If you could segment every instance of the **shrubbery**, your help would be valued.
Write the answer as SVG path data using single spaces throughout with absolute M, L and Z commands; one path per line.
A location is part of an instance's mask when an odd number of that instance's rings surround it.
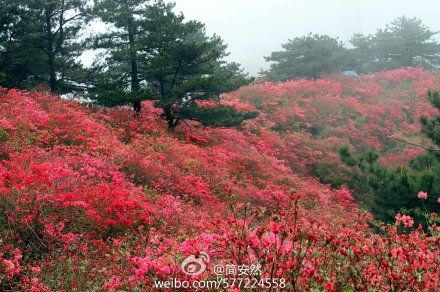
M 322 184 L 310 174 L 311 167 L 341 165 L 336 150 L 348 140 L 354 145 L 375 146 L 389 158 L 390 145 L 380 131 L 370 132 L 369 127 L 376 129 L 403 130 L 410 135 L 420 133 L 420 127 L 407 124 L 396 114 L 404 105 L 398 101 L 410 91 L 415 93 L 415 120 L 420 113 L 435 113 L 432 107 L 420 95 L 427 84 L 435 84 L 436 77 L 420 70 L 408 69 L 385 73 L 377 79 L 366 78 L 364 87 L 342 79 L 292 82 L 280 85 L 258 84 L 225 96 L 223 102 L 239 110 L 256 110 L 246 99 L 261 99 L 261 114 L 240 129 L 206 128 L 191 122 L 171 133 L 161 121 L 158 110 L 149 102 L 143 104 L 145 110 L 136 117 L 126 108 L 109 110 L 89 109 L 43 92 L 5 91 L 0 94 L 0 126 L 8 132 L 7 139 L 0 147 L 11 159 L 0 161 L 0 290 L 18 289 L 39 291 L 58 290 L 149 290 L 156 280 L 176 278 L 183 280 L 216 279 L 212 268 L 218 264 L 249 265 L 259 263 L 264 273 L 257 278 L 284 278 L 288 289 L 348 290 L 385 289 L 436 289 L 439 284 L 438 227 L 434 221 L 436 214 L 429 214 L 430 233 L 418 228 L 417 219 L 405 214 L 395 214 L 395 223 L 379 227 L 380 235 L 371 231 L 376 224 L 370 214 L 359 208 L 350 190 L 343 186 L 333 189 Z M 212 257 L 206 272 L 198 277 L 184 275 L 180 266 L 185 257 L 205 252 Z M 277 132 L 270 129 L 286 116 L 303 121 L 303 128 Z M 345 105 L 341 113 L 320 112 L 313 105 L 315 100 L 334 101 Z M 344 118 L 347 113 L 365 116 L 366 123 L 350 123 Z M 420 189 L 411 194 L 412 200 L 426 203 L 425 196 Z M 313 137 L 308 128 L 316 124 L 324 129 Z M 393 124 L 385 124 L 390 111 L 396 119 Z M 328 122 L 323 128 L 315 115 Z M 383 89 L 392 81 L 397 89 Z M 428 191 L 428 200 L 439 196 Z M 387 93 L 385 98 L 377 94 L 379 89 Z M 358 99 L 348 98 L 354 92 L 360 95 Z M 285 107 L 274 106 L 283 100 Z M 399 87 L 403 81 L 411 85 Z M 378 112 L 378 103 L 384 111 Z

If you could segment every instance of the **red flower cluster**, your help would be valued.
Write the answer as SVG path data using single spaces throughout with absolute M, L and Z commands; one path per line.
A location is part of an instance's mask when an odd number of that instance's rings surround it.
M 422 143 L 421 126 L 419 121 L 421 116 L 431 117 L 436 114 L 436 110 L 426 99 L 428 89 L 439 89 L 439 77 L 429 73 L 419 68 L 403 68 L 358 78 L 351 78 L 341 75 L 334 75 L 314 81 L 301 79 L 279 84 L 273 83 L 263 83 L 244 87 L 231 95 L 244 103 L 250 103 L 263 113 L 258 120 L 258 127 L 269 126 L 273 129 L 289 136 L 299 131 L 306 131 L 317 141 L 324 142 L 320 149 L 325 149 L 324 144 L 332 150 L 343 144 L 348 144 L 359 150 L 370 148 L 382 151 L 386 154 L 382 160 L 384 164 L 391 166 L 405 163 L 411 158 L 420 153 L 420 149 L 409 146 L 389 137 L 409 140 L 415 143 Z
M 334 76 L 315 81 L 301 80 L 280 84 L 268 83 L 249 86 L 224 97 L 224 102 L 240 109 L 259 109 L 263 114 L 242 129 L 207 129 L 191 122 L 170 133 L 160 119 L 160 112 L 149 103 L 143 105 L 144 110 L 137 118 L 127 109 L 89 109 L 46 93 L 0 90 L 0 290 L 20 289 L 37 291 L 60 290 L 88 291 L 100 287 L 107 290 L 150 290 L 156 281 L 177 278 L 182 280 L 215 279 L 214 265 L 261 265 L 262 274 L 255 277 L 285 279 L 287 288 L 301 290 L 380 290 L 435 289 L 439 287 L 439 228 L 433 225 L 429 236 L 405 216 L 397 216 L 395 226 L 384 227 L 380 235 L 370 229 L 372 218 L 355 204 L 349 189 L 333 190 L 308 174 L 308 166 L 319 160 L 337 160 L 333 146 L 349 141 L 355 148 L 366 144 L 387 150 L 391 143 L 382 130 L 411 134 L 418 131 L 417 118 L 422 113 L 429 113 L 433 110 L 421 96 L 427 87 L 436 85 L 439 78 L 419 69 L 403 69 L 355 80 Z M 181 264 L 189 255 L 201 256 L 202 251 L 210 256 L 206 271 L 198 276 L 189 276 L 182 271 Z M 411 93 L 415 94 L 411 100 L 402 99 Z

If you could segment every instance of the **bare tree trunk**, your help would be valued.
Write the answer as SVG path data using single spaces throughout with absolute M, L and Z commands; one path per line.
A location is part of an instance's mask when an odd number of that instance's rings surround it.
M 49 69 L 49 85 L 52 92 L 55 92 L 57 89 L 57 84 L 55 66 L 55 58 L 53 46 L 53 41 L 52 27 L 50 12 L 48 7 L 47 6 L 45 11 L 46 21 L 46 30 L 47 44 L 46 53 L 48 58 L 47 61 Z
M 141 111 L 141 100 L 137 100 L 133 101 L 133 106 L 134 110 L 136 113 L 140 113 Z
M 130 64 L 131 70 L 130 74 L 131 82 L 131 91 L 136 94 L 135 100 L 133 102 L 133 107 L 135 112 L 137 113 L 141 112 L 141 98 L 136 95 L 139 94 L 140 87 L 138 67 L 137 53 L 135 49 L 135 35 L 133 27 L 131 21 L 128 25 L 128 33 L 130 52 Z

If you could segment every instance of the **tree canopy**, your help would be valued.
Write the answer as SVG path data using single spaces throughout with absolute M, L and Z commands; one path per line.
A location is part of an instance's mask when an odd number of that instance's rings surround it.
M 110 29 L 106 32 L 95 35 L 88 40 L 88 44 L 91 49 L 98 49 L 102 50 L 95 62 L 91 72 L 89 82 L 92 86 L 89 89 L 92 99 L 97 99 L 100 103 L 108 106 L 112 106 L 128 102 L 132 103 L 135 110 L 140 111 L 142 98 L 139 72 L 141 64 L 140 62 L 139 51 L 147 46 L 144 36 L 147 32 L 141 30 L 141 23 L 145 21 L 147 12 L 150 7 L 146 1 L 138 0 L 95 0 L 93 12 L 94 16 L 106 24 Z
M 103 65 L 99 68 L 106 83 L 98 83 L 92 87 L 93 98 L 99 103 L 111 105 L 133 103 L 134 110 L 141 111 L 140 102 L 144 100 L 155 100 L 155 106 L 163 109 L 163 116 L 167 121 L 170 129 L 176 127 L 181 120 L 189 119 L 199 121 L 203 124 L 213 126 L 240 125 L 244 119 L 255 115 L 242 114 L 227 106 L 221 105 L 201 109 L 197 101 L 218 99 L 221 93 L 236 89 L 250 81 L 237 64 L 224 62 L 224 58 L 227 56 L 226 47 L 219 36 L 206 36 L 205 25 L 197 21 L 185 21 L 184 16 L 173 12 L 174 4 L 168 4 L 162 1 L 157 1 L 139 10 L 141 6 L 133 2 L 133 7 L 127 6 L 112 18 L 107 19 L 119 30 L 96 36 L 95 47 L 107 49 L 104 53 L 107 57 Z M 106 1 L 108 9 L 119 9 L 120 1 L 113 5 Z M 104 9 L 97 13 L 105 19 L 108 10 Z M 216 122 L 212 121 L 213 117 L 217 117 Z M 142 11 L 140 17 L 135 16 Z
M 33 27 L 29 25 L 32 19 L 32 14 L 26 8 L 11 1 L 1 0 L 0 3 L 0 85 L 10 88 L 16 87 L 21 88 L 26 88 L 36 84 L 44 79 L 45 72 L 43 68 L 45 68 L 44 57 L 41 51 L 35 49 L 31 37 L 33 34 Z
M 59 0 L 53 1 L 37 0 L 23 1 L 19 0 L 14 2 L 2 0 L 0 6 L 2 13 L 0 37 L 2 43 L 0 53 L 3 60 L 3 66 L 0 70 L 6 75 L 3 79 L 4 86 L 27 87 L 40 83 L 46 83 L 53 92 L 70 92 L 77 88 L 77 75 L 83 70 L 78 58 L 85 49 L 80 45 L 79 34 L 88 19 L 87 8 L 87 0 Z
M 221 93 L 234 90 L 251 80 L 236 63 L 229 63 L 225 61 L 227 47 L 218 35 L 208 36 L 203 23 L 196 21 L 186 21 L 183 15 L 173 12 L 174 4 L 161 1 L 127 0 L 52 0 L 18 0 L 13 3 L 5 0 L 0 0 L 0 85 L 7 87 L 30 88 L 40 84 L 46 85 L 52 92 L 65 94 L 80 92 L 101 105 L 112 106 L 131 104 L 136 112 L 140 112 L 142 100 L 154 100 L 157 107 L 162 108 L 170 129 L 178 125 L 181 120 L 189 119 L 198 121 L 206 125 L 241 125 L 244 120 L 256 114 L 240 113 L 231 107 L 219 104 L 201 109 L 197 101 L 214 100 L 219 102 Z M 86 38 L 81 35 L 86 24 L 92 21 L 103 22 L 107 28 L 107 32 L 94 34 Z M 92 67 L 85 69 L 78 59 L 86 50 L 95 50 L 98 55 Z
M 351 47 L 346 46 L 343 42 L 325 35 L 310 34 L 306 36 L 296 38 L 283 45 L 283 50 L 272 53 L 266 60 L 271 63 L 269 70 L 263 71 L 262 75 L 271 80 L 287 80 L 302 77 L 315 78 L 324 73 L 329 73 L 347 70 L 355 70 L 360 73 L 368 73 L 404 67 L 423 67 L 429 69 L 440 69 L 440 45 L 433 37 L 437 34 L 424 25 L 420 19 L 402 16 L 395 20 L 384 29 L 380 29 L 373 35 L 354 34 L 350 41 Z
M 427 26 L 423 25 L 421 20 L 416 18 L 409 18 L 402 16 L 394 21 L 384 29 L 379 29 L 375 35 L 374 40 L 375 52 L 381 65 L 380 69 L 385 70 L 400 67 L 418 66 L 428 68 L 437 68 L 440 64 L 440 45 L 432 37 L 438 33 L 431 31 Z
M 273 52 L 270 56 L 265 58 L 267 62 L 271 62 L 270 69 L 262 73 L 271 80 L 287 80 L 299 77 L 309 77 L 316 78 L 321 74 L 334 72 L 351 68 L 349 59 L 348 51 L 340 40 L 327 35 L 309 34 L 309 35 L 295 38 L 282 45 L 283 51 Z

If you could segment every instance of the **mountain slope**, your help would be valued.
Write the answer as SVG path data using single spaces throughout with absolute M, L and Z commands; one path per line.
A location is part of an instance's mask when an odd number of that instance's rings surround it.
M 370 226 L 371 216 L 358 208 L 348 189 L 332 190 L 310 175 L 309 167 L 322 159 L 338 162 L 335 145 L 348 141 L 355 147 L 365 142 L 391 156 L 398 146 L 389 145 L 381 130 L 386 128 L 396 134 L 412 137 L 418 130 L 418 115 L 435 113 L 422 96 L 428 87 L 438 85 L 438 77 L 417 69 L 407 69 L 355 80 L 334 76 L 315 81 L 300 80 L 279 85 L 269 83 L 250 86 L 224 97 L 224 102 L 240 109 L 259 109 L 263 114 L 242 129 L 215 129 L 203 128 L 194 123 L 183 125 L 176 132 L 169 132 L 160 117 L 160 112 L 147 102 L 144 112 L 136 118 L 128 108 L 106 109 L 88 108 L 46 93 L 2 89 L 0 99 L 0 281 L 1 289 L 70 290 L 151 288 L 157 280 L 176 278 L 182 280 L 215 279 L 214 265 L 261 265 L 262 275 L 255 275 L 256 279 L 284 279 L 286 287 L 301 289 L 314 288 L 331 290 L 343 288 L 359 289 L 393 287 L 397 289 L 435 287 L 439 286 L 438 237 L 428 237 L 422 230 L 412 230 L 408 235 L 400 232 L 412 226 L 410 218 L 398 218 L 397 226 L 383 227 L 384 236 L 372 234 Z M 210 257 L 206 273 L 190 277 L 181 270 L 181 263 L 186 257 L 206 252 Z M 397 113 L 396 104 L 411 92 L 415 100 L 400 107 L 417 106 L 408 110 L 414 123 L 403 121 Z M 365 127 L 353 121 L 363 115 Z M 320 128 L 324 119 L 332 126 Z M 393 116 L 391 124 L 387 117 L 391 112 Z M 327 107 L 315 107 L 326 102 Z M 367 130 L 374 124 L 376 130 Z

